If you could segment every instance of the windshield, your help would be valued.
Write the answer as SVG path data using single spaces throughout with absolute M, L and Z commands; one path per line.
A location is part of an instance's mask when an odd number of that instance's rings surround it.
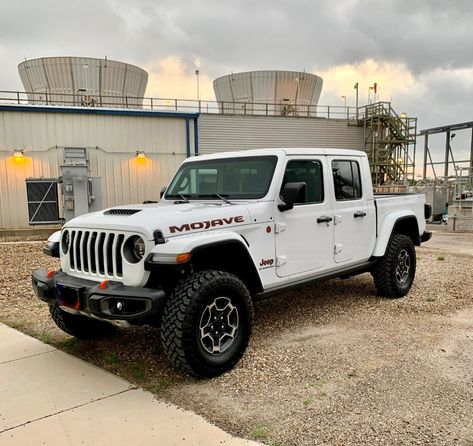
M 256 199 L 264 197 L 268 191 L 277 161 L 277 156 L 255 156 L 251 157 L 224 158 L 213 160 L 197 161 L 183 164 L 176 174 L 166 192 L 165 198 L 192 199 L 226 198 L 231 199 Z

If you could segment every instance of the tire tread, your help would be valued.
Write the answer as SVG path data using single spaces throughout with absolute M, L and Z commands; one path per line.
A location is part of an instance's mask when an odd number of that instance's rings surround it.
M 198 359 L 197 355 L 190 346 L 193 340 L 192 325 L 192 318 L 187 316 L 195 314 L 202 302 L 197 296 L 203 291 L 217 281 L 221 284 L 227 284 L 238 289 L 239 293 L 243 296 L 249 312 L 248 323 L 249 334 L 251 331 L 254 315 L 252 302 L 247 289 L 241 280 L 227 272 L 212 270 L 207 270 L 194 273 L 183 280 L 177 285 L 166 304 L 161 323 L 161 337 L 164 350 L 173 366 L 177 369 L 192 376 L 207 377 L 217 376 L 232 368 L 242 356 L 248 343 L 247 338 L 237 355 L 233 357 L 231 361 L 219 367 L 211 367 L 204 364 Z
M 378 294 L 384 297 L 394 299 L 404 297 L 408 292 L 411 285 L 405 289 L 398 286 L 395 279 L 395 270 L 397 253 L 404 247 L 410 252 L 412 261 L 412 274 L 415 275 L 416 262 L 415 261 L 415 249 L 412 241 L 408 236 L 401 234 L 392 234 L 384 255 L 374 266 L 372 273 Z M 412 277 L 411 283 L 412 285 L 413 278 Z

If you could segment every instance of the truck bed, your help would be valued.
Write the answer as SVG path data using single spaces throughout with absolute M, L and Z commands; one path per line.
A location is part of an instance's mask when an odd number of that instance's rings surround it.
M 425 228 L 424 209 L 425 198 L 424 194 L 416 193 L 395 193 L 391 194 L 374 194 L 374 200 L 377 213 L 377 233 L 379 233 L 387 214 L 392 214 L 399 210 L 401 212 L 405 213 L 406 209 L 412 211 L 412 215 L 417 216 L 417 220 L 420 224 L 424 223 L 424 227 L 419 227 L 420 234 L 424 233 Z

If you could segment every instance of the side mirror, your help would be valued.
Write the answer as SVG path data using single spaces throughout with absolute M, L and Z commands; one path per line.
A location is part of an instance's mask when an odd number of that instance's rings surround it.
M 284 185 L 282 193 L 282 198 L 285 204 L 279 204 L 278 209 L 282 212 L 293 208 L 294 204 L 299 203 L 307 203 L 307 186 L 305 182 L 291 182 Z
M 168 186 L 165 186 L 161 189 L 160 194 L 160 198 L 161 200 L 163 196 L 166 191 L 167 187 Z

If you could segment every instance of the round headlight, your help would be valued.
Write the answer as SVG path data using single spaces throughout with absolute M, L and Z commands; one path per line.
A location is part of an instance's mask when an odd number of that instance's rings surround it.
M 141 237 L 137 236 L 139 237 L 134 237 L 133 244 L 133 252 L 136 257 L 141 260 L 143 257 L 145 253 L 145 245 L 144 241 Z
M 146 249 L 145 241 L 139 236 L 132 236 L 126 240 L 123 250 L 124 255 L 127 261 L 131 263 L 137 263 L 144 257 Z
M 66 231 L 63 231 L 61 238 L 61 247 L 63 254 L 67 254 L 70 244 L 70 235 L 69 231 L 65 230 Z

